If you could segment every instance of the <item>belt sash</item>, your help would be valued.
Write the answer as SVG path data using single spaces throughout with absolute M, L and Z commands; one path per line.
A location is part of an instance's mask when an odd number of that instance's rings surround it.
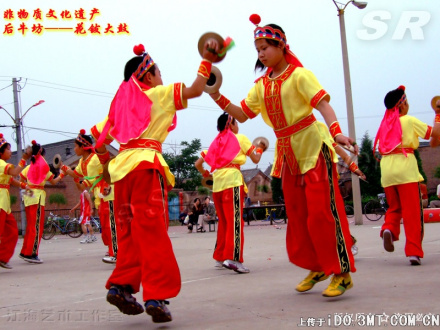
M 127 144 L 120 145 L 119 152 L 132 149 L 149 149 L 154 150 L 160 153 L 162 153 L 162 145 L 159 141 L 151 139 L 138 139 L 134 140 L 130 140 Z

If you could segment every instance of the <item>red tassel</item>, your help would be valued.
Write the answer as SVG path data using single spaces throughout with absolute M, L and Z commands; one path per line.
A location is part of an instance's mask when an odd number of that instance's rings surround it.
M 135 45 L 133 49 L 134 53 L 139 56 L 143 55 L 144 51 L 145 53 L 145 49 L 144 45 L 140 44 L 139 45 Z
M 253 24 L 258 25 L 261 21 L 261 17 L 257 14 L 252 14 L 249 18 L 249 19 Z
M 1 132 L 0 134 L 0 138 L 3 138 L 3 134 Z
M 34 140 L 32 140 L 31 144 L 34 145 L 36 145 L 38 143 Z
M 81 129 L 80 132 L 81 135 L 85 135 L 86 133 L 87 132 L 83 129 Z
M 406 91 L 405 90 L 405 86 L 401 85 L 397 88 L 400 90 Z

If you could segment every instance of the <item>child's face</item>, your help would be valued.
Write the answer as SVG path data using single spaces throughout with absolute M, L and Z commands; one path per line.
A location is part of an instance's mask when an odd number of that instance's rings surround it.
M 84 154 L 84 150 L 82 146 L 81 148 L 76 142 L 74 145 L 74 151 L 77 156 L 82 156 Z
M 155 64 L 156 66 L 155 76 L 151 75 L 151 87 L 155 87 L 161 85 L 163 85 L 163 82 L 161 77 L 161 73 L 157 64 Z
M 258 55 L 258 59 L 262 62 L 265 67 L 273 67 L 277 65 L 284 57 L 283 49 L 282 46 L 274 46 L 268 43 L 266 39 L 258 39 L 255 41 L 255 45 Z
M 400 106 L 399 107 L 400 116 L 401 115 L 403 116 L 407 114 L 409 110 L 409 106 L 408 101 L 406 98 Z
M 10 159 L 12 153 L 11 151 L 11 147 L 9 144 L 5 149 L 3 153 L 0 154 L 0 157 L 1 159 L 6 161 L 6 160 Z

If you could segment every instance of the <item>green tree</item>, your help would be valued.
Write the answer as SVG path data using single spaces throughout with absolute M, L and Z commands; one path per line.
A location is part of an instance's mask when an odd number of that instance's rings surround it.
M 360 169 L 366 176 L 368 183 L 361 180 L 360 183 L 362 196 L 375 196 L 379 193 L 383 192 L 383 189 L 381 185 L 381 179 L 380 164 L 373 155 L 373 142 L 370 138 L 367 131 L 363 136 L 359 153 L 358 164 Z M 380 158 L 379 157 L 376 153 L 376 157 Z
M 64 195 L 60 193 L 55 193 L 50 195 L 49 196 L 49 203 L 52 204 L 57 204 L 57 208 L 59 208 L 60 205 L 66 205 L 67 203 L 67 201 Z
M 163 156 L 167 163 L 171 171 L 175 176 L 176 181 L 175 184 L 175 188 L 181 188 L 187 191 L 192 191 L 196 190 L 196 187 L 201 185 L 202 176 L 194 166 L 195 161 L 199 158 L 199 154 L 201 149 L 201 143 L 200 139 L 194 139 L 189 143 L 186 141 L 182 141 L 180 145 L 183 147 L 180 152 L 180 154 L 174 153 L 163 153 Z
M 426 185 L 427 181 L 427 177 L 423 169 L 422 160 L 420 156 L 420 154 L 418 150 L 414 150 L 414 156 L 415 156 L 417 161 L 418 169 L 424 180 L 423 181 Z

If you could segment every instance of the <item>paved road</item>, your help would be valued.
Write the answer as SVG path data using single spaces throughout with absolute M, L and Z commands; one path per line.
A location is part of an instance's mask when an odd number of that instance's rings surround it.
M 74 239 L 62 236 L 41 243 L 40 256 L 45 262 L 40 265 L 28 264 L 17 257 L 23 242 L 20 238 L 12 263 L 14 270 L 0 269 L 0 329 L 219 329 L 247 328 L 252 329 L 289 329 L 308 324 L 308 328 L 318 328 L 359 329 L 363 321 L 362 315 L 373 315 L 375 327 L 405 322 L 412 322 L 411 316 L 399 316 L 406 313 L 413 313 L 427 322 L 437 321 L 440 313 L 440 223 L 427 224 L 424 242 L 425 256 L 422 267 L 410 266 L 403 253 L 403 241 L 396 242 L 396 251 L 392 253 L 385 252 L 378 237 L 380 223 L 366 221 L 363 226 L 350 225 L 352 232 L 358 239 L 359 253 L 356 257 L 357 272 L 352 275 L 354 287 L 339 298 L 325 298 L 321 294 L 329 282 L 320 283 L 308 293 L 298 294 L 293 288 L 308 272 L 289 263 L 285 252 L 285 239 L 286 225 L 269 225 L 258 221 L 245 226 L 245 265 L 251 269 L 251 274 L 237 274 L 229 270 L 218 270 L 213 267 L 212 253 L 216 233 L 187 233 L 185 227 L 170 227 L 169 231 L 182 274 L 183 287 L 178 297 L 171 299 L 172 322 L 164 325 L 153 324 L 148 315 L 128 316 L 119 313 L 117 309 L 106 302 L 104 283 L 114 267 L 100 261 L 105 251 L 101 241 L 85 245 L 79 243 L 80 239 Z M 343 321 L 349 322 L 350 315 L 359 316 L 355 326 L 338 325 Z M 138 301 L 142 299 L 141 295 L 136 294 Z

